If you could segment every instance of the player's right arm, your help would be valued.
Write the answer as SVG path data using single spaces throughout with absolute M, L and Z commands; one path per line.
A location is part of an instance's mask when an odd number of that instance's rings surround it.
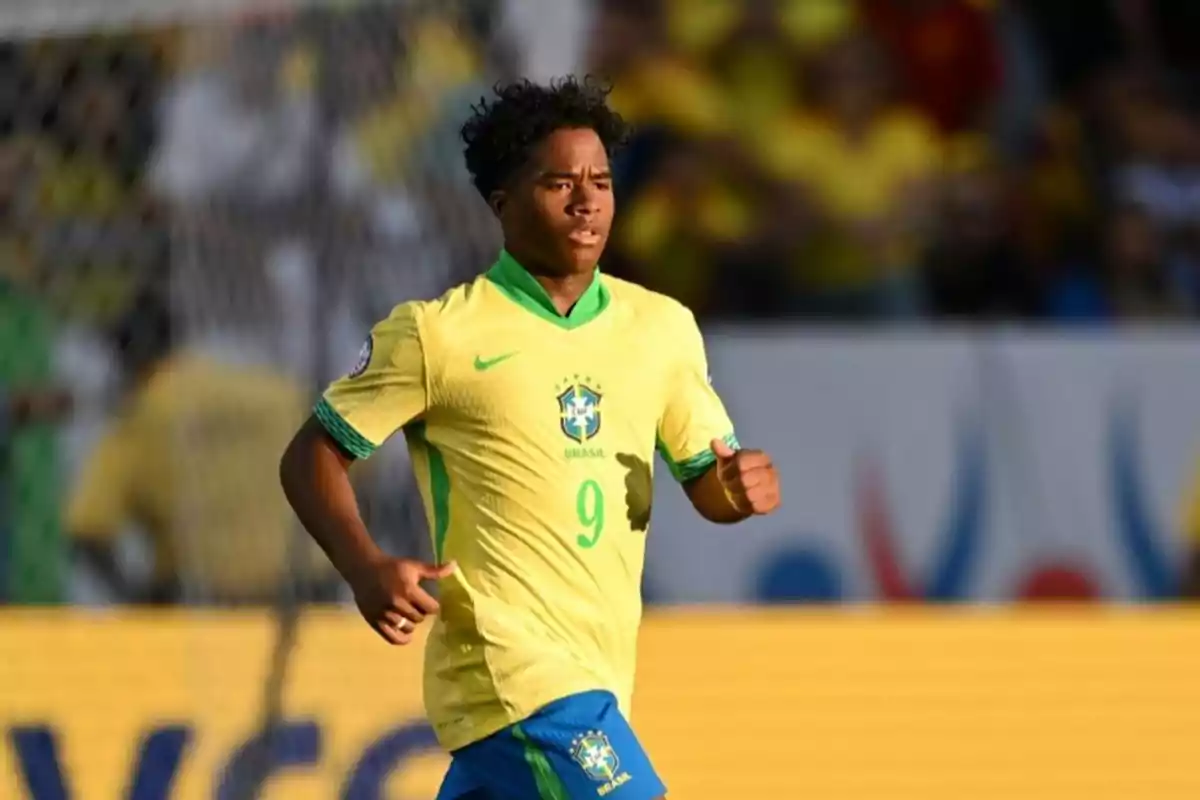
M 658 448 L 698 513 L 710 522 L 728 524 L 739 522 L 753 515 L 772 513 L 779 504 L 778 478 L 770 457 L 762 451 L 741 449 L 733 433 L 733 427 L 724 406 L 711 386 L 702 336 L 692 314 L 681 309 L 676 329 L 671 338 L 678 350 L 676 367 L 658 432 Z
M 354 591 L 357 605 L 369 624 L 386 640 L 397 645 L 411 641 L 411 627 L 438 610 L 437 602 L 419 586 L 421 580 L 445 577 L 452 569 L 451 565 L 436 566 L 387 556 L 375 543 L 361 517 L 348 472 L 354 460 L 367 458 L 398 429 L 423 415 L 428 407 L 426 366 L 417 308 L 411 304 L 399 305 L 388 318 L 374 327 L 354 370 L 331 385 L 286 450 L 280 463 L 280 480 L 294 512 Z

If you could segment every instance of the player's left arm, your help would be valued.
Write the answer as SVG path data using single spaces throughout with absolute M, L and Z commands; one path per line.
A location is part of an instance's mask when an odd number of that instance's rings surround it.
M 689 499 L 700 515 L 714 523 L 736 523 L 752 515 L 772 513 L 781 502 L 777 473 L 769 455 L 762 451 L 741 448 L 724 405 L 711 385 L 702 337 L 693 317 L 688 313 L 676 340 L 680 349 L 665 409 L 658 429 L 658 447 L 673 475 L 682 485 Z

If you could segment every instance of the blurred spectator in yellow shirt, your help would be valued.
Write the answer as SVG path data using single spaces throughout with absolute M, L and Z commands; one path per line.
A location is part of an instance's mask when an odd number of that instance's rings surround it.
M 731 122 L 723 95 L 694 49 L 673 47 L 669 36 L 670 18 L 660 3 L 639 3 L 635 0 L 605 0 L 598 9 L 588 60 L 592 71 L 613 82 L 611 103 L 629 122 L 641 128 L 662 127 L 685 136 L 718 135 L 728 130 Z
M 715 159 L 700 140 L 676 139 L 655 166 L 642 190 L 631 201 L 616 229 L 612 259 L 620 271 L 654 289 L 678 299 L 699 315 L 707 315 L 720 301 L 716 289 L 723 259 L 754 229 L 754 212 L 751 195 L 740 173 Z
M 296 537 L 292 516 L 279 488 L 275 462 L 307 408 L 305 393 L 284 376 L 223 365 L 174 347 L 169 309 L 154 291 L 146 291 L 112 333 L 129 383 L 119 410 L 84 465 L 67 509 L 66 528 L 83 559 L 107 582 L 118 599 L 126 602 L 253 604 L 273 601 L 285 587 L 294 588 L 303 599 L 331 600 L 338 585 L 323 555 L 304 537 Z M 123 574 L 114 545 L 131 522 L 147 534 L 153 549 L 153 573 L 148 586 L 137 585 Z
M 629 121 L 639 126 L 664 126 L 678 134 L 700 137 L 736 134 L 752 144 L 756 139 L 760 123 L 784 114 L 796 104 L 794 85 L 802 56 L 848 29 L 854 18 L 852 6 L 840 0 L 793 0 L 748 4 L 733 0 L 664 0 L 655 3 L 636 0 L 605 0 L 599 4 L 588 62 L 593 70 L 615 81 L 611 102 Z
M 862 32 L 852 32 L 833 43 L 815 63 L 814 111 L 798 113 L 763 140 L 762 156 L 767 169 L 777 176 L 803 186 L 820 221 L 820 230 L 805 242 L 795 278 L 808 310 L 846 317 L 907 316 L 918 312 L 920 304 L 912 269 L 930 228 L 941 168 L 941 142 L 931 126 L 912 110 L 889 105 L 887 70 L 875 41 Z

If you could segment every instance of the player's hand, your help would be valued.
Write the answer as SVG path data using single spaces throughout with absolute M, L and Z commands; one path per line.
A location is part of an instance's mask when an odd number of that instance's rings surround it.
M 387 641 L 395 646 L 411 643 L 414 629 L 427 617 L 438 612 L 439 604 L 421 585 L 421 580 L 439 580 L 452 574 L 457 566 L 452 562 L 439 566 L 411 559 L 384 558 L 365 566 L 355 577 L 351 584 L 357 606 L 365 620 Z
M 714 439 L 711 444 L 712 450 L 717 459 L 717 476 L 731 504 L 742 513 L 760 515 L 772 513 L 781 504 L 777 473 L 770 457 L 764 451 L 747 449 L 735 450 L 722 440 Z

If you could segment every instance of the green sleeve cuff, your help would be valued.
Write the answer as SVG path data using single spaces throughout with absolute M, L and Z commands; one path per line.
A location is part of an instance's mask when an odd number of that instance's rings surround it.
M 662 441 L 658 439 L 657 448 L 667 465 L 674 479 L 682 484 L 702 476 L 716 461 L 716 457 L 711 449 L 706 449 L 680 462 L 675 462 L 671 457 L 666 447 Z M 725 443 L 735 450 L 741 448 L 734 433 L 722 437 Z
M 352 427 L 332 405 L 323 397 L 316 405 L 313 411 L 314 415 L 321 423 L 326 430 L 344 450 L 360 460 L 369 458 L 378 447 Z

